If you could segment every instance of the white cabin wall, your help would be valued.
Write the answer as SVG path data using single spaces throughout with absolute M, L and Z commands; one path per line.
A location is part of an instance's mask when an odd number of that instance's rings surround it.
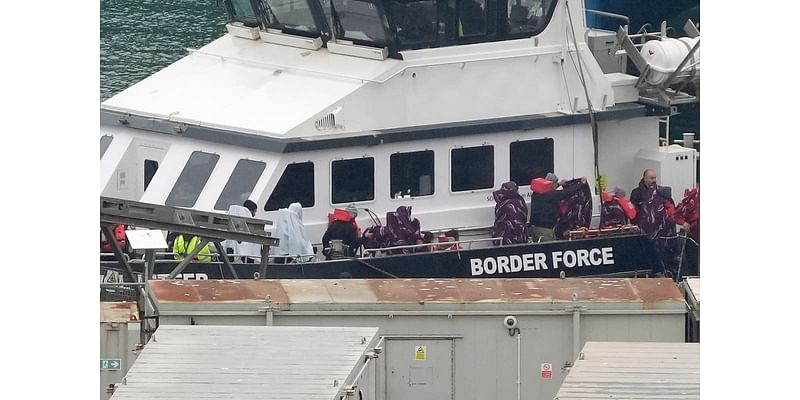
M 599 158 L 600 172 L 607 176 L 607 189 L 618 186 L 626 190 L 628 196 L 641 178 L 643 172 L 636 169 L 634 165 L 636 153 L 643 148 L 658 148 L 658 118 L 651 117 L 623 120 L 598 122 L 599 134 Z
M 133 138 L 120 132 L 116 129 L 109 128 L 107 129 L 101 129 L 101 136 L 106 135 L 114 137 L 102 158 L 100 160 L 100 166 L 99 187 L 100 193 L 104 193 L 109 192 L 118 193 L 117 188 L 117 171 L 130 145 Z

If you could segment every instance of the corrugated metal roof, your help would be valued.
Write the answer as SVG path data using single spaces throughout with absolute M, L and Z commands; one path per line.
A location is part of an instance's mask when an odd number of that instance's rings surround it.
M 538 303 L 547 305 L 560 302 L 623 303 L 633 303 L 640 309 L 682 308 L 685 300 L 671 279 L 591 278 L 542 279 L 517 278 L 511 279 L 491 278 L 487 279 L 359 279 L 325 280 L 316 279 L 167 281 L 150 281 L 151 290 L 160 306 L 184 308 L 190 304 L 203 303 L 207 305 L 264 302 L 268 295 L 275 305 L 288 304 L 292 310 L 307 305 L 334 304 L 340 309 L 346 309 L 347 305 L 382 304 L 419 307 L 427 306 L 459 304 L 490 305 L 494 304 L 509 305 L 519 304 L 527 307 Z
M 377 342 L 377 328 L 229 326 L 174 326 L 166 325 L 159 328 L 129 371 L 125 378 L 126 384 L 120 384 L 111 399 L 163 400 L 168 399 L 334 399 L 366 350 Z M 333 386 L 336 379 L 339 386 Z
M 700 398 L 700 358 L 699 343 L 607 342 L 586 342 L 582 352 L 583 358 L 577 361 L 565 378 L 555 398 L 557 400 L 580 400 L 613 399 L 617 400 L 636 399 L 679 399 L 683 400 Z

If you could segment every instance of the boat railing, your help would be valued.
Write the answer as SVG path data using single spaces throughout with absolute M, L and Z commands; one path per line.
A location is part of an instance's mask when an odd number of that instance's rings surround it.
M 113 253 L 101 252 L 100 254 L 101 260 L 104 258 L 114 258 L 117 256 Z M 129 255 L 124 253 L 122 253 L 123 256 L 126 262 L 130 262 L 131 260 Z
M 396 250 L 415 249 L 430 247 L 447 247 L 440 250 L 445 252 L 454 246 L 463 244 L 466 245 L 466 249 L 471 249 L 473 244 L 481 242 L 490 242 L 502 240 L 502 236 L 498 238 L 488 238 L 474 239 L 461 241 L 428 243 L 409 245 L 396 246 L 379 248 L 364 249 L 363 252 L 365 258 L 369 254 L 385 252 L 391 252 Z

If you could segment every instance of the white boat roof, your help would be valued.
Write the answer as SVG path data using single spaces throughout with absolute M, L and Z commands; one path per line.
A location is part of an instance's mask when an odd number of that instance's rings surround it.
M 290 130 L 322 112 L 361 87 L 369 80 L 380 80 L 400 67 L 401 61 L 393 59 L 380 61 L 329 53 L 326 49 L 315 51 L 237 38 L 227 34 L 112 97 L 102 104 L 103 109 L 214 128 L 285 138 Z
M 345 327 L 207 326 L 180 326 L 162 325 L 137 359 L 111 398 L 115 400 L 124 399 L 214 399 L 225 398 L 248 399 L 296 399 L 335 400 L 345 384 L 351 384 L 360 360 L 369 348 L 376 345 L 378 328 L 362 327 Z

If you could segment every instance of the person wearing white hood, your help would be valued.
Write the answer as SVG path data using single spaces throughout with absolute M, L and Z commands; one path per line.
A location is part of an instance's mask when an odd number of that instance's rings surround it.
M 314 251 L 311 243 L 307 238 L 302 218 L 302 207 L 300 203 L 295 202 L 290 204 L 288 208 L 284 209 L 279 209 L 275 224 L 275 232 L 274 236 L 279 239 L 279 246 L 270 248 L 270 255 L 274 256 L 288 256 L 284 260 L 297 257 L 299 255 L 304 262 L 310 261 L 313 257 Z M 274 259 L 280 263 L 280 257 Z
M 259 263 L 261 258 L 261 244 L 246 242 L 241 242 L 234 240 L 224 240 L 221 244 L 226 250 L 230 249 L 232 253 L 236 255 L 234 262 L 250 262 Z M 256 206 L 252 201 L 248 200 L 243 205 L 232 205 L 229 207 L 228 214 L 233 216 L 253 218 L 255 214 Z

